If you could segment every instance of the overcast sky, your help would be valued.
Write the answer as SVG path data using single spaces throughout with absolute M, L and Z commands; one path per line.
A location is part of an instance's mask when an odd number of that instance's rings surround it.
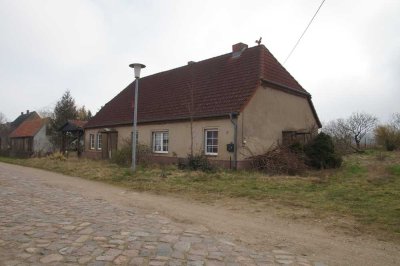
M 184 65 L 189 61 L 197 61 L 230 52 L 232 43 L 243 42 L 254 47 L 255 40 L 262 36 L 262 42 L 282 63 L 320 4 L 321 0 L 203 1 L 99 1 L 62 1 L 52 0 L 44 1 L 0 0 L 0 110 L 9 120 L 13 120 L 21 111 L 53 108 L 65 90 L 69 89 L 79 106 L 84 105 L 94 113 L 133 80 L 133 70 L 128 67 L 129 63 L 140 62 L 148 65 L 141 74 L 144 76 Z M 311 93 L 321 121 L 347 116 L 356 111 L 365 111 L 376 115 L 384 122 L 392 113 L 400 111 L 400 1 L 326 0 L 310 28 L 285 66 L 304 88 Z

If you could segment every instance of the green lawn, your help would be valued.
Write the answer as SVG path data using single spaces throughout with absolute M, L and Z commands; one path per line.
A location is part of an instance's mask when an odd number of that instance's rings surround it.
M 165 194 L 175 194 L 179 196 L 190 196 L 191 198 L 212 200 L 225 197 L 245 198 L 276 203 L 285 206 L 293 206 L 310 209 L 316 213 L 334 213 L 354 217 L 361 225 L 386 231 L 397 238 L 400 237 L 400 152 L 382 153 L 375 151 L 370 151 L 361 155 L 354 155 L 346 157 L 342 168 L 334 170 L 313 171 L 302 177 L 270 176 L 255 172 L 237 171 L 218 171 L 214 173 L 208 173 L 178 170 L 173 166 L 140 168 L 135 175 L 131 174 L 130 169 L 117 166 L 117 165 L 100 161 L 70 159 L 66 160 L 53 160 L 48 158 L 20 159 L 0 158 L 0 161 L 39 168 L 79 177 L 116 184 L 136 190 Z

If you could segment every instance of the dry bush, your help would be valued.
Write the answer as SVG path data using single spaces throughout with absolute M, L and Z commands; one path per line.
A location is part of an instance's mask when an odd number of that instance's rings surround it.
M 216 167 L 211 164 L 207 157 L 204 153 L 193 154 L 195 155 L 188 154 L 185 159 L 180 159 L 178 162 L 178 168 L 181 169 L 186 169 L 196 171 L 198 170 L 206 172 L 211 172 L 216 170 Z
M 374 132 L 376 141 L 378 144 L 383 146 L 386 150 L 391 151 L 392 151 L 400 147 L 400 129 L 397 129 L 395 126 L 391 125 L 381 125 L 376 128 Z
M 307 170 L 307 166 L 305 165 L 304 160 L 302 153 L 298 153 L 288 146 L 283 146 L 279 145 L 275 147 L 272 147 L 269 151 L 263 154 L 250 157 L 252 168 L 256 170 L 263 171 L 269 174 L 280 174 L 291 175 L 302 174 Z
M 57 153 L 54 153 L 48 156 L 49 159 L 54 160 L 65 161 L 67 159 L 64 155 L 64 154 L 60 152 L 55 152 Z
M 122 166 L 128 166 L 132 164 L 132 143 L 130 139 L 125 139 L 124 138 L 122 147 L 119 149 L 117 151 L 114 155 L 111 160 L 112 162 Z M 141 144 L 139 143 L 136 148 L 137 149 L 136 158 L 137 163 L 144 166 L 148 164 L 150 160 L 149 161 L 151 154 L 151 150 L 147 145 Z

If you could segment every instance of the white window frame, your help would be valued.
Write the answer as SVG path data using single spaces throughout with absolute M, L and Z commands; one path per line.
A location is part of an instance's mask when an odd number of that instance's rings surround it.
M 89 148 L 92 150 L 96 149 L 95 148 L 95 135 L 93 134 L 89 134 Z
M 102 133 L 98 133 L 97 136 L 97 150 L 102 150 Z
M 169 132 L 165 130 L 161 130 L 163 131 L 153 131 L 152 134 L 152 149 L 153 153 L 164 153 L 164 154 L 168 153 L 169 149 Z M 155 148 L 155 142 L 156 134 L 161 134 L 161 139 L 160 137 L 161 145 L 161 151 L 156 151 Z M 166 148 L 167 148 L 165 152 L 164 149 L 164 134 L 167 134 L 168 138 L 168 142 Z
M 204 151 L 205 155 L 209 155 L 214 156 L 218 155 L 219 145 L 219 141 L 217 145 L 207 145 L 207 132 L 217 131 L 216 132 L 218 133 L 217 140 L 218 142 L 219 136 L 218 130 L 219 129 L 215 128 L 204 129 Z M 213 146 L 217 148 L 217 152 L 207 152 L 207 146 Z
M 136 130 L 136 146 L 140 145 L 139 144 L 139 130 Z M 133 143 L 133 130 L 131 133 L 131 143 Z

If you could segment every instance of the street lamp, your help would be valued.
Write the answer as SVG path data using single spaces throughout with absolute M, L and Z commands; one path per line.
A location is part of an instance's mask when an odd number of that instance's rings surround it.
M 135 82 L 134 101 L 135 99 L 134 108 L 133 131 L 132 142 L 132 171 L 136 171 L 136 148 L 137 134 L 136 136 L 137 128 L 137 115 L 138 95 L 138 85 L 140 76 L 140 72 L 142 68 L 145 68 L 145 65 L 138 63 L 134 63 L 129 65 L 129 67 L 134 68 L 135 78 Z

